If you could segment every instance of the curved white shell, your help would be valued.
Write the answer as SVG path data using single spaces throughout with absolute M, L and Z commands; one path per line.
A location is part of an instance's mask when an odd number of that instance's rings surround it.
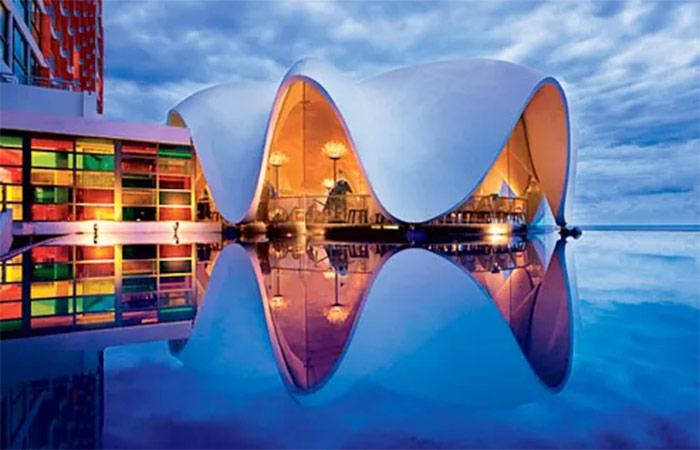
M 498 157 L 520 116 L 524 113 L 532 159 L 544 193 L 559 225 L 564 223 L 567 191 L 573 167 L 567 103 L 562 89 L 557 81 L 524 67 L 502 61 L 479 59 L 434 63 L 402 68 L 356 84 L 330 65 L 315 59 L 303 59 L 292 66 L 277 89 L 271 84 L 224 85 L 198 92 L 173 108 L 171 114 L 179 114 L 192 133 L 194 143 L 215 200 L 224 217 L 236 223 L 252 217 L 262 185 L 262 169 L 270 144 L 279 106 L 289 85 L 301 79 L 312 83 L 325 95 L 340 117 L 376 199 L 388 215 L 401 222 L 420 223 L 444 215 L 463 203 L 478 185 Z

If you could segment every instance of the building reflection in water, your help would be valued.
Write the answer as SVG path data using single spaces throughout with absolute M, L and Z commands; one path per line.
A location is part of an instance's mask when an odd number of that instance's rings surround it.
M 200 304 L 212 269 L 221 247 L 220 236 L 175 237 L 150 235 L 121 240 L 114 236 L 71 236 L 54 240 L 15 256 L 0 263 L 0 316 L 2 372 L 0 408 L 1 448 L 101 448 L 104 405 L 104 348 L 127 343 L 164 340 L 180 341 L 189 337 L 196 312 Z
M 393 255 L 409 247 L 399 245 L 354 243 L 350 244 L 326 243 L 309 244 L 289 242 L 255 243 L 254 260 L 258 267 L 273 345 L 287 385 L 295 393 L 310 393 L 320 389 L 334 373 L 350 343 L 356 323 L 363 320 L 360 312 L 371 288 L 371 284 L 385 262 Z M 570 295 L 568 279 L 563 260 L 563 241 L 548 249 L 540 242 L 515 239 L 500 243 L 480 242 L 426 245 L 425 249 L 442 256 L 456 264 L 474 280 L 493 303 L 507 323 L 520 349 L 535 373 L 548 388 L 556 391 L 562 387 L 569 370 L 572 345 Z M 441 282 L 438 275 L 434 282 Z
M 2 262 L 2 447 L 100 447 L 104 407 L 103 350 L 110 346 L 149 341 L 168 341 L 170 352 L 186 364 L 208 364 L 231 374 L 234 388 L 242 390 L 279 382 L 278 371 L 294 398 L 321 402 L 341 395 L 359 381 L 374 384 L 399 393 L 467 405 L 478 395 L 495 404 L 497 395 L 514 404 L 532 400 L 535 391 L 557 391 L 564 386 L 571 363 L 572 335 L 571 298 L 576 289 L 569 280 L 564 241 L 546 247 L 537 241 L 512 240 L 424 245 L 420 247 L 386 244 L 289 241 L 223 245 L 216 239 L 155 237 L 151 234 L 120 243 L 107 236 L 94 243 L 92 236 L 75 236 L 54 241 Z

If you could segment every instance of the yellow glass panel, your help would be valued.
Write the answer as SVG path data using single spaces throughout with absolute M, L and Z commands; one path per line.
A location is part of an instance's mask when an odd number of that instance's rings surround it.
M 73 186 L 73 172 L 69 170 L 54 170 L 32 169 L 31 174 L 31 183 L 37 185 L 46 185 L 69 186 Z
M 76 295 L 80 296 L 85 295 L 90 295 L 111 294 L 115 291 L 113 279 L 99 280 L 86 279 L 76 282 Z
M 22 206 L 18 204 L 12 204 L 7 206 L 12 209 L 12 214 L 14 222 L 15 221 L 19 221 L 23 220 L 23 217 Z
M 76 152 L 96 153 L 101 154 L 114 154 L 114 145 L 113 141 L 105 139 L 81 139 L 76 142 Z
M 9 283 L 12 282 L 22 282 L 22 267 L 19 265 L 5 265 L 5 282 Z
M 6 185 L 4 190 L 0 188 L 0 202 L 4 201 L 11 202 L 20 202 L 23 200 L 22 193 L 22 186 L 16 185 Z M 4 195 L 7 198 L 3 199 Z
M 73 296 L 73 281 L 59 281 L 57 282 L 50 282 L 32 283 L 31 288 L 31 299 Z
M 95 172 L 84 171 L 76 173 L 77 181 L 77 185 L 81 187 L 109 187 L 113 188 L 115 184 L 115 176 L 113 172 Z

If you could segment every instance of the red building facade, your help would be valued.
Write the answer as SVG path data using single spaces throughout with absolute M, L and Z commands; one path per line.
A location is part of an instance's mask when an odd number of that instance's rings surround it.
M 0 0 L 0 29 L 3 66 L 3 73 L 11 72 L 14 77 L 3 77 L 5 82 L 10 78 L 16 82 L 69 90 L 93 92 L 97 94 L 97 109 L 100 114 L 103 109 L 103 55 L 102 0 Z

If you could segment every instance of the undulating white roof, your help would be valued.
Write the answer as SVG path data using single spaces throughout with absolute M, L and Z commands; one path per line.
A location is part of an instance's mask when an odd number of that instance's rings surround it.
M 266 160 L 280 107 L 287 88 L 296 81 L 303 80 L 312 84 L 324 94 L 339 116 L 376 199 L 389 216 L 402 222 L 419 223 L 444 215 L 463 203 L 479 184 L 498 157 L 518 120 L 524 114 L 533 165 L 557 222 L 563 225 L 568 186 L 573 184 L 574 161 L 572 157 L 567 102 L 562 88 L 556 80 L 525 67 L 497 60 L 475 59 L 425 64 L 398 69 L 358 83 L 351 80 L 332 66 L 317 59 L 304 59 L 293 65 L 279 84 L 258 82 L 225 84 L 197 92 L 174 107 L 168 120 L 188 127 L 216 204 L 224 217 L 233 223 L 253 219 L 262 187 Z

